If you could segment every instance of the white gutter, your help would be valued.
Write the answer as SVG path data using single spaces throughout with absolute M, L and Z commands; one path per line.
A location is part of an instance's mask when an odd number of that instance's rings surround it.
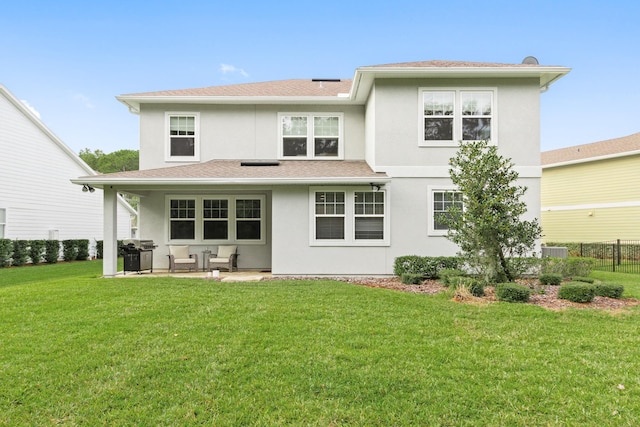
M 107 185 L 120 187 L 127 186 L 139 187 L 142 186 L 165 186 L 178 185 L 182 186 L 231 185 L 297 185 L 342 184 L 346 185 L 353 184 L 366 184 L 377 183 L 384 184 L 390 182 L 392 178 L 386 177 L 327 177 L 305 178 L 142 178 L 138 179 L 124 178 L 114 178 L 108 179 L 97 177 L 85 177 L 70 180 L 72 183 L 80 185 L 87 184 L 97 188 L 102 188 Z

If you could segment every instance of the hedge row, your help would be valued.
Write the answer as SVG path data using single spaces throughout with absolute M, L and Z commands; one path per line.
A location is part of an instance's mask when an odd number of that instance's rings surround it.
M 518 277 L 525 275 L 535 276 L 540 274 L 547 275 L 559 275 L 563 278 L 578 277 L 588 277 L 592 271 L 596 261 L 591 258 L 555 258 L 551 257 L 539 258 L 530 257 L 528 258 L 512 258 L 508 260 L 511 267 Z M 464 261 L 458 257 L 431 257 L 411 255 L 396 257 L 394 264 L 394 274 L 400 277 L 404 274 L 421 275 L 425 279 L 439 279 L 442 271 L 463 269 Z
M 87 260 L 89 257 L 89 239 L 83 239 L 58 241 L 60 240 L 20 240 L 0 239 L 0 267 L 17 266 L 21 266 L 29 262 L 33 264 L 38 264 L 44 261 L 50 264 L 55 263 L 60 259 L 61 243 L 64 261 L 82 260 Z
M 435 279 L 439 277 L 439 271 L 445 269 L 459 269 L 462 265 L 462 260 L 457 257 L 430 257 L 411 255 L 409 256 L 402 256 L 395 259 L 394 266 L 394 274 L 401 277 L 406 274 L 413 275 L 418 275 L 425 279 Z

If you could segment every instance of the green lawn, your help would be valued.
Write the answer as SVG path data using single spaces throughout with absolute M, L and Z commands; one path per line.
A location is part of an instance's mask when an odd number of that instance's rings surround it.
M 640 308 L 614 314 L 592 310 L 549 311 L 534 305 L 498 303 L 483 306 L 454 303 L 445 295 L 420 295 L 331 281 L 278 281 L 224 284 L 205 280 L 149 277 L 100 279 L 101 262 L 87 262 L 0 270 L 0 425 L 22 426 L 43 425 L 189 425 L 432 426 L 635 426 L 640 425 Z M 627 294 L 640 295 L 640 284 L 627 277 Z

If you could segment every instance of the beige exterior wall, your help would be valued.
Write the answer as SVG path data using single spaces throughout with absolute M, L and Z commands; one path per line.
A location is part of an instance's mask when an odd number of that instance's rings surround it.
M 542 212 L 543 242 L 582 242 L 605 241 L 618 239 L 633 240 L 640 239 L 640 163 L 640 156 L 634 155 L 543 169 L 541 198 Z

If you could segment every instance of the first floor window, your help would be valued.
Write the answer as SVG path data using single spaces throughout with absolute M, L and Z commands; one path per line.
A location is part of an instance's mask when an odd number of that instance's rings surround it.
M 450 217 L 449 210 L 452 207 L 456 207 L 463 210 L 463 196 L 461 192 L 452 190 L 434 190 L 432 193 L 432 204 L 431 208 L 432 218 L 431 228 L 434 232 L 445 235 L 449 228 L 446 223 L 446 218 Z
M 170 237 L 172 240 L 189 239 L 195 239 L 195 199 L 177 199 L 175 200 L 171 200 L 170 217 Z
M 225 199 L 203 199 L 203 226 L 204 224 L 203 237 L 204 240 L 227 240 L 229 235 L 228 233 L 229 217 L 229 200 Z
M 236 199 L 236 236 L 238 240 L 256 240 L 260 239 L 262 226 L 262 208 L 260 199 Z
M 352 189 L 342 189 L 324 188 L 312 189 L 310 196 L 313 207 L 311 243 L 317 245 L 388 245 L 388 216 L 385 191 L 365 191 L 356 187 Z
M 219 196 L 201 196 L 190 198 L 178 198 L 172 197 L 168 199 L 169 211 L 169 232 L 170 240 L 177 241 L 190 241 L 206 243 L 221 242 L 264 242 L 264 196 L 233 196 L 221 195 Z
M 315 193 L 315 217 L 316 239 L 323 240 L 340 240 L 344 239 L 345 223 L 345 192 L 328 192 L 324 191 Z
M 376 191 L 378 192 L 369 191 L 371 192 L 355 192 L 354 206 L 355 222 L 355 240 L 379 240 L 384 238 L 384 192 Z
M 5 237 L 6 217 L 6 209 L 4 208 L 0 208 L 0 238 L 4 238 Z

